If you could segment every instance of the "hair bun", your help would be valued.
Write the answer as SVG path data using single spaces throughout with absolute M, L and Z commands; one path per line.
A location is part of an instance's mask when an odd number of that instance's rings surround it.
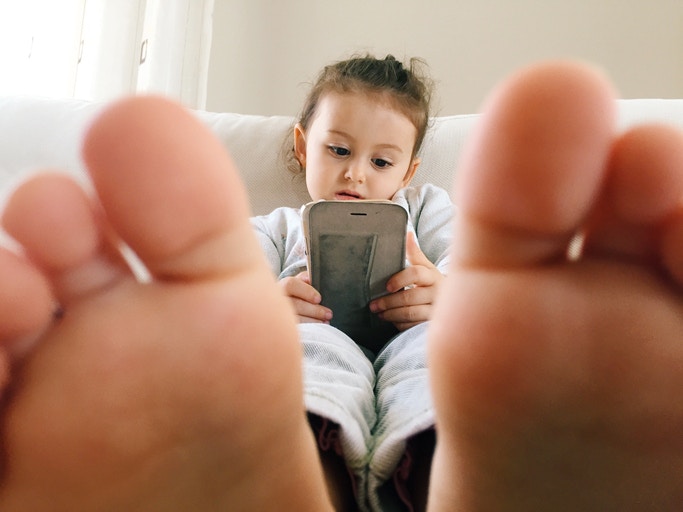
M 398 69 L 403 69 L 403 63 L 395 58 L 393 55 L 389 54 L 385 57 L 384 61 Z

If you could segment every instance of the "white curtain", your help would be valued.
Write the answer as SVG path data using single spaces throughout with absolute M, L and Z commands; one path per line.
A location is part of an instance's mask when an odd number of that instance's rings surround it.
M 192 108 L 205 108 L 214 0 L 0 0 L 0 94 L 33 94 L 104 101 L 123 95 L 140 92 L 158 92 L 174 98 Z
M 137 91 L 161 92 L 179 99 L 188 106 L 204 108 L 206 103 L 206 96 L 214 0 L 147 0 L 142 34 L 140 62 L 137 80 Z
M 0 0 L 0 94 L 23 94 L 57 96 L 71 96 L 73 92 L 74 78 L 76 73 L 84 0 Z

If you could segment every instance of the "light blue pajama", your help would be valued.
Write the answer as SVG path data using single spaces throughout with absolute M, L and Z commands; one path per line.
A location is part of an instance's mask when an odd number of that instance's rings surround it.
M 339 440 L 345 461 L 356 480 L 356 491 L 361 510 L 407 510 L 393 485 L 386 485 L 390 480 L 405 451 L 407 439 L 434 426 L 434 415 L 426 367 L 426 344 L 427 322 L 394 336 L 372 362 L 354 341 L 337 329 L 328 325 L 301 323 L 299 329 L 304 356 L 303 360 L 305 404 L 308 411 L 339 425 Z M 409 229 L 414 231 L 421 250 L 445 274 L 448 262 L 448 252 L 452 236 L 450 222 L 453 207 L 446 191 L 431 185 L 401 189 L 392 199 L 409 212 Z M 299 209 L 279 208 L 269 215 L 252 218 L 252 223 L 274 274 L 280 279 L 307 270 Z

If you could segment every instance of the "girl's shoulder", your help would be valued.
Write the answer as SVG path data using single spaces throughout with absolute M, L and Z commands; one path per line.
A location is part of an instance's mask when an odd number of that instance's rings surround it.
M 445 189 L 430 183 L 426 183 L 416 186 L 411 186 L 400 189 L 393 198 L 393 201 L 403 205 L 411 212 L 417 208 L 421 210 L 426 205 L 433 205 L 440 208 L 453 206 L 449 193 Z
M 262 224 L 279 225 L 283 223 L 296 222 L 300 222 L 301 216 L 301 210 L 296 208 L 288 207 L 279 207 L 267 214 L 250 217 L 252 224 Z
M 301 224 L 301 216 L 300 209 L 289 207 L 279 207 L 268 214 L 250 217 L 250 220 L 253 228 L 257 231 L 265 234 L 273 238 L 280 238 L 298 234 Z

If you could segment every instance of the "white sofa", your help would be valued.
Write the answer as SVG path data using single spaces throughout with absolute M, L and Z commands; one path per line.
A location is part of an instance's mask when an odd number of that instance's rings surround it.
M 84 179 L 85 173 L 80 157 L 80 147 L 83 131 L 104 105 L 73 100 L 58 100 L 27 97 L 0 97 L 0 201 L 14 183 L 30 172 L 45 167 L 62 169 Z M 254 214 L 264 214 L 279 206 L 288 205 L 297 207 L 309 200 L 303 180 L 292 176 L 285 168 L 280 155 L 282 146 L 293 118 L 280 116 L 254 116 L 230 113 L 203 112 L 195 112 L 213 131 L 230 151 L 241 172 L 249 192 Z M 472 114 L 434 118 L 422 151 L 422 162 L 414 183 L 431 182 L 450 190 L 461 148 L 478 117 Z M 639 99 L 635 100 L 618 100 L 619 124 L 622 129 L 639 122 L 664 121 L 683 127 L 683 99 Z

